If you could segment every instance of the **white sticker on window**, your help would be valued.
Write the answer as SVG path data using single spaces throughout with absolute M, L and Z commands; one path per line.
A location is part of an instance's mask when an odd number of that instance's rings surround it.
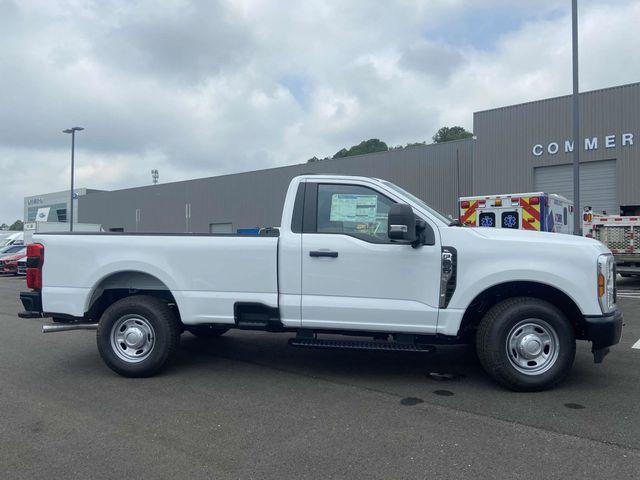
M 376 221 L 377 209 L 377 195 L 334 194 L 333 193 L 332 198 L 330 216 L 330 221 L 347 222 L 360 222 L 371 223 Z

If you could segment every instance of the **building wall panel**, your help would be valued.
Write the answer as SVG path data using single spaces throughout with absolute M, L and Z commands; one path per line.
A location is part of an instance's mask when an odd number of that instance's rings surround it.
M 391 181 L 406 189 L 444 213 L 455 215 L 458 194 L 467 195 L 472 185 L 473 153 L 473 139 L 444 143 L 358 156 L 342 158 L 236 174 L 92 194 L 81 199 L 80 221 L 102 224 L 106 228 L 123 228 L 127 231 L 156 232 L 208 232 L 210 223 L 232 223 L 234 231 L 241 228 L 279 225 L 284 198 L 290 180 L 297 175 L 320 173 L 373 176 Z M 191 219 L 187 222 L 184 214 L 190 204 Z M 136 210 L 141 211 L 136 218 Z

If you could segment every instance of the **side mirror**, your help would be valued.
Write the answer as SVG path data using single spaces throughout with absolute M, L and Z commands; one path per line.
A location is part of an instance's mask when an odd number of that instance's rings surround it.
M 406 243 L 413 243 L 417 240 L 416 225 L 416 218 L 411 206 L 406 204 L 395 204 L 390 207 L 388 215 L 388 235 L 389 239 Z

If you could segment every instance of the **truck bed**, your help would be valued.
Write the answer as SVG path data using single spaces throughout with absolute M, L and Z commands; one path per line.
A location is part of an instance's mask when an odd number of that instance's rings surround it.
M 127 288 L 127 280 L 133 272 L 147 272 L 157 279 L 148 278 L 151 287 L 171 290 L 180 310 L 182 322 L 186 324 L 209 323 L 234 323 L 234 306 L 236 302 L 258 303 L 273 307 L 278 307 L 277 256 L 278 236 L 215 235 L 188 234 L 68 233 L 35 234 L 34 241 L 44 244 L 46 255 L 43 270 L 43 311 L 52 313 L 63 312 L 76 316 L 84 315 L 91 300 L 106 282 L 113 288 Z

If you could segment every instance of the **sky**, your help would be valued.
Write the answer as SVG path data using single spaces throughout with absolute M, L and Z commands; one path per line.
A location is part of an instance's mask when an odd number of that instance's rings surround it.
M 0 224 L 22 218 L 23 196 L 68 189 L 70 173 L 70 138 L 61 131 L 72 126 L 84 126 L 76 141 L 76 187 L 115 189 L 151 184 L 151 168 L 159 169 L 160 183 L 300 163 L 313 156 L 324 157 L 369 138 L 380 138 L 392 146 L 427 140 L 443 125 L 460 125 L 471 130 L 474 111 L 571 93 L 571 0 L 303 0 L 114 1 L 102 0 L 0 0 Z M 579 0 L 580 89 L 590 90 L 640 81 L 640 0 Z

